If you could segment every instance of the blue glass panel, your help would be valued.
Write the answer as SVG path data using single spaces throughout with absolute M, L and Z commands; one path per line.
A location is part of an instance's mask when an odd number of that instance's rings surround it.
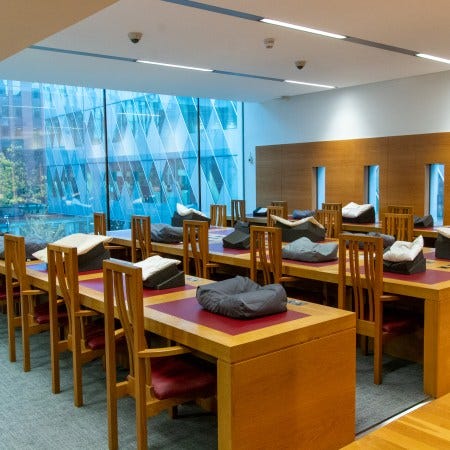
M 444 195 L 444 182 L 445 168 L 444 164 L 431 164 L 429 167 L 429 213 L 433 216 L 434 224 L 439 226 L 443 224 L 443 217 Z

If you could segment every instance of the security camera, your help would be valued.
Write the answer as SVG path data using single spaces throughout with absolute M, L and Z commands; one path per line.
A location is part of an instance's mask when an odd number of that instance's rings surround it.
M 298 70 L 302 70 L 305 66 L 306 65 L 306 61 L 304 60 L 298 60 L 300 61 L 295 61 L 295 66 L 296 66 Z
M 129 31 L 128 36 L 131 42 L 135 44 L 139 42 L 140 41 L 142 37 L 142 33 L 140 32 L 130 32 Z

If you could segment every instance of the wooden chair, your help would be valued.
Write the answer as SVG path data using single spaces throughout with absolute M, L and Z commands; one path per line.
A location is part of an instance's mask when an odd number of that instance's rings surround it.
M 47 248 L 48 252 L 48 268 L 50 319 L 51 363 L 52 375 L 52 393 L 60 393 L 60 370 L 59 363 L 60 353 L 67 351 L 72 351 L 74 399 L 74 403 L 77 407 L 83 405 L 82 382 L 82 365 L 104 355 L 105 340 L 103 323 L 93 322 L 87 323 L 87 319 L 99 317 L 99 312 L 81 308 L 79 297 L 78 264 L 77 249 L 48 244 Z M 58 304 L 62 300 L 68 312 L 67 336 L 61 340 L 58 323 Z
M 382 290 L 383 284 L 383 241 L 381 237 L 373 237 L 356 235 L 342 234 L 339 239 L 339 265 L 338 288 L 338 307 L 345 310 L 347 299 L 347 277 L 350 277 L 352 300 L 352 309 L 356 315 L 356 331 L 361 337 L 361 350 L 367 350 L 367 337 L 373 338 L 374 354 L 374 384 L 382 384 L 382 358 L 383 340 L 390 335 L 396 335 L 413 331 L 417 324 L 415 320 L 407 316 L 403 310 L 397 318 L 392 312 L 390 317 L 385 316 L 384 303 L 400 300 L 400 296 L 383 294 Z
M 259 273 L 262 273 L 263 284 L 279 283 L 291 281 L 295 281 L 295 277 L 282 276 L 282 233 L 280 228 L 260 226 L 250 226 L 250 278 L 256 282 L 259 282 Z
M 185 275 L 190 274 L 190 262 L 191 256 L 194 261 L 195 270 L 193 275 L 203 278 L 209 278 L 210 273 L 210 269 L 218 267 L 218 264 L 210 262 L 209 253 L 209 243 L 208 232 L 209 226 L 208 222 L 204 221 L 185 220 L 183 223 L 183 261 Z
M 336 210 L 340 212 L 342 212 L 342 203 L 322 203 L 322 210 Z
M 409 241 L 411 242 L 414 238 L 413 229 L 413 224 L 414 222 L 412 214 L 408 214 L 386 213 L 383 217 L 383 233 L 395 236 L 396 240 Z
M 128 263 L 115 260 L 105 260 L 103 272 L 105 307 L 106 352 L 108 429 L 109 449 L 118 449 L 118 432 L 117 409 L 118 398 L 129 395 L 136 399 L 136 440 L 138 450 L 147 449 L 147 417 L 155 415 L 164 410 L 197 398 L 207 398 L 215 395 L 216 387 L 216 371 L 215 367 L 188 354 L 188 349 L 178 345 L 162 348 L 148 348 L 144 333 L 144 316 L 142 270 Z M 120 334 L 125 335 L 129 353 L 129 362 L 130 372 L 125 381 L 117 381 L 116 370 L 115 341 Z M 115 308 L 122 327 L 122 330 L 114 330 Z
M 397 205 L 388 205 L 387 210 L 388 213 L 405 214 L 413 214 L 413 206 Z
M 107 230 L 106 220 L 106 216 L 105 213 L 95 212 L 93 214 L 94 230 L 94 234 L 97 235 L 101 235 L 106 236 Z
M 342 213 L 339 211 L 330 209 L 326 210 L 322 209 L 323 210 L 317 210 L 315 216 L 316 220 L 324 226 L 326 231 L 326 238 L 337 239 L 342 231 Z
M 247 221 L 246 214 L 246 209 L 245 200 L 231 200 L 231 225 L 234 226 L 237 220 L 238 221 Z
M 273 206 L 280 206 L 284 209 L 283 210 L 281 217 L 287 219 L 288 219 L 288 206 L 287 201 L 272 201 L 270 205 Z
M 31 286 L 26 273 L 26 262 L 25 237 L 6 234 L 4 236 L 5 258 L 5 267 L 8 333 L 9 357 L 11 362 L 16 362 L 16 349 L 15 332 L 16 328 L 22 328 L 23 369 L 26 373 L 31 368 L 30 347 L 30 336 L 49 329 L 49 314 L 48 301 L 41 304 L 37 303 L 37 297 L 46 293 Z M 19 313 L 17 315 L 17 299 L 20 299 Z
M 210 225 L 213 226 L 226 227 L 227 225 L 227 216 L 226 205 L 211 204 L 210 207 L 210 220 L 211 218 Z
M 151 239 L 151 221 L 149 216 L 145 216 L 133 215 L 131 218 L 131 258 L 132 262 L 136 262 L 144 260 L 153 255 Z
M 284 215 L 284 207 L 282 206 L 275 206 L 271 205 L 267 207 L 267 225 L 268 227 L 272 227 L 276 224 L 272 217 L 273 215 L 276 216 L 284 218 L 283 213 Z
M 106 236 L 107 234 L 107 228 L 106 217 L 105 213 L 97 212 L 93 212 L 94 232 L 95 235 L 99 235 Z M 112 256 L 123 259 L 127 257 L 128 248 L 118 245 L 108 243 L 104 243 L 104 248 L 110 251 Z

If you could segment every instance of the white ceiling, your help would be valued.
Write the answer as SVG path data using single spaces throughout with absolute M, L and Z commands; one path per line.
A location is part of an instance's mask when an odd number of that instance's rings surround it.
M 135 59 L 144 59 L 282 79 L 287 79 L 345 87 L 449 70 L 450 65 L 425 60 L 412 56 L 333 39 L 158 0 L 120 0 L 108 7 L 34 44 L 64 50 Z M 246 77 L 172 69 L 103 58 L 27 48 L 0 62 L 0 78 L 46 82 L 124 90 L 250 101 L 264 101 L 275 98 L 315 92 L 324 89 Z M 450 0 L 338 0 L 204 0 L 210 5 L 271 18 L 450 59 Z M 35 28 L 43 31 L 39 39 L 46 36 L 42 22 L 20 16 L 20 10 L 14 16 L 22 17 L 15 30 Z M 128 31 L 141 31 L 144 38 L 137 44 L 132 44 L 127 37 Z M 274 49 L 266 49 L 262 41 L 270 36 L 275 39 Z M 9 2 L 10 11 L 23 8 L 25 2 Z M 307 60 L 305 68 L 300 71 L 295 67 L 294 60 Z

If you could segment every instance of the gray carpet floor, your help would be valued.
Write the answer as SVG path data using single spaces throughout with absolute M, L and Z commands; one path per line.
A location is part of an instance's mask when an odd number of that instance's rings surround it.
M 8 361 L 6 323 L 5 316 L 0 313 L 0 368 L 1 372 L 0 391 L 0 449 L 16 450 L 39 449 L 62 449 L 67 450 L 94 449 L 107 449 L 106 397 L 105 392 L 105 377 L 100 360 L 83 367 L 83 385 L 85 405 L 80 408 L 73 407 L 73 393 L 71 379 L 71 354 L 64 356 L 61 365 L 61 394 L 55 395 L 51 394 L 48 333 L 32 336 L 32 370 L 27 373 L 23 372 L 19 337 L 18 360 L 15 364 Z M 385 359 L 383 385 L 375 386 L 372 382 L 372 356 L 358 356 L 356 404 L 356 434 L 416 404 L 426 398 L 422 391 L 422 366 L 398 360 Z M 165 412 L 148 420 L 148 441 L 150 448 L 168 450 L 217 449 L 217 421 L 215 416 L 205 413 L 194 405 L 185 405 L 180 410 L 181 418 L 172 421 Z M 129 398 L 119 400 L 119 444 L 121 449 L 135 449 L 134 401 Z

